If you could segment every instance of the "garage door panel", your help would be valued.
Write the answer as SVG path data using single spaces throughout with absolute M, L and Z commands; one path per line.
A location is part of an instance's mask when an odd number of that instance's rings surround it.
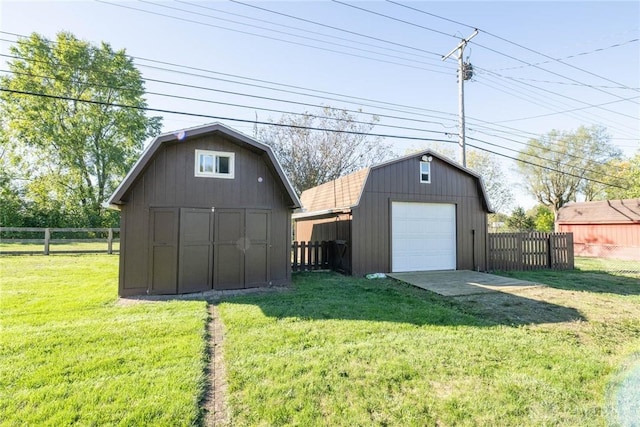
M 455 205 L 451 204 L 393 202 L 392 207 L 392 268 L 393 272 L 410 271 L 444 270 L 456 268 L 456 214 Z

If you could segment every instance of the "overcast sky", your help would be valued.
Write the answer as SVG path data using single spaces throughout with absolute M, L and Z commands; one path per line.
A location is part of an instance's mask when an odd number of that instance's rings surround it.
M 514 158 L 526 140 L 554 129 L 572 130 L 581 125 L 602 125 L 608 129 L 614 143 L 629 157 L 638 151 L 640 129 L 640 2 L 405 2 L 323 2 L 135 1 L 0 1 L 0 51 L 4 56 L 18 36 L 36 32 L 53 39 L 58 31 L 69 31 L 78 37 L 96 43 L 104 41 L 131 54 L 147 81 L 149 107 L 219 117 L 198 117 L 164 113 L 164 132 L 218 120 L 251 135 L 253 125 L 225 119 L 258 120 L 278 119 L 282 113 L 267 110 L 298 112 L 318 110 L 312 105 L 326 105 L 380 115 L 376 133 L 457 141 L 458 104 L 455 60 L 440 60 L 477 27 L 480 33 L 466 46 L 465 56 L 475 69 L 474 78 L 465 84 L 468 143 Z M 524 194 L 514 161 L 500 157 L 516 190 L 518 204 L 531 207 L 534 201 Z M 417 141 L 388 138 L 396 155 L 425 144 Z M 180 99 L 163 95 L 197 98 L 204 101 Z M 1 70 L 7 69 L 3 55 Z

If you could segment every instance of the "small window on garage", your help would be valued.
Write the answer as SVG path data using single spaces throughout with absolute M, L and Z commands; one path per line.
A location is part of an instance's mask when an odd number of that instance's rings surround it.
M 430 162 L 420 162 L 420 182 L 423 183 L 430 183 L 430 175 L 431 177 L 430 170 Z
M 234 178 L 234 163 L 235 153 L 203 150 L 195 150 L 195 177 L 206 177 L 232 179 Z

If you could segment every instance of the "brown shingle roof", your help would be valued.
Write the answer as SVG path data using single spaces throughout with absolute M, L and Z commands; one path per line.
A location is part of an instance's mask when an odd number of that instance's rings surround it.
M 558 212 L 558 217 L 557 222 L 560 224 L 594 224 L 598 223 L 602 224 L 607 223 L 640 223 L 640 198 L 638 199 L 633 199 L 601 201 L 572 203 L 564 206 Z
M 368 175 L 369 168 L 365 168 L 337 179 L 307 190 L 302 193 L 300 200 L 306 212 L 315 212 L 330 209 L 350 208 L 357 205 L 361 192 Z

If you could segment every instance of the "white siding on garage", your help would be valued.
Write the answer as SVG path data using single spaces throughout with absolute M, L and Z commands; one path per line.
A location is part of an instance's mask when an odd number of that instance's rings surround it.
M 392 202 L 392 272 L 440 270 L 456 270 L 456 209 L 455 204 L 435 203 Z

